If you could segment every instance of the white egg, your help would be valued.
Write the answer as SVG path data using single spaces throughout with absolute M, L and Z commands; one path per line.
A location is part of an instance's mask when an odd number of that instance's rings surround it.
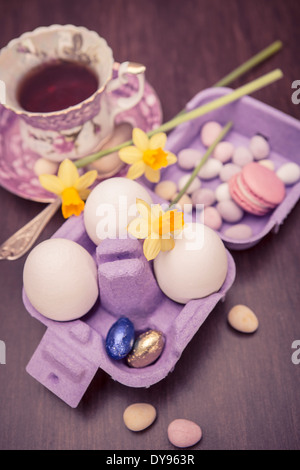
M 28 256 L 24 265 L 23 276 L 24 289 L 29 300 L 35 309 L 44 316 L 53 320 L 60 321 L 67 321 L 76 319 L 81 317 L 89 311 L 96 302 L 98 295 L 98 290 L 97 269 L 96 264 L 92 257 L 85 248 L 73 241 L 59 238 L 54 238 L 42 242 L 33 249 Z
M 151 197 L 147 190 L 142 185 L 137 182 L 127 178 L 115 177 L 106 180 L 98 184 L 91 192 L 86 201 L 84 212 L 84 220 L 85 228 L 89 237 L 97 245 L 106 238 L 128 238 L 127 227 L 129 222 L 138 216 L 135 205 L 137 198 L 142 199 L 149 204 L 153 203 Z
M 203 224 L 195 223 L 185 224 L 184 230 L 181 233 L 182 237 L 175 240 L 175 246 L 172 250 L 164 252 L 160 252 L 154 261 L 154 271 L 159 286 L 166 296 L 179 303 L 184 304 L 191 300 L 205 297 L 219 290 L 224 283 L 227 273 L 228 266 L 227 253 L 224 244 L 216 232 Z

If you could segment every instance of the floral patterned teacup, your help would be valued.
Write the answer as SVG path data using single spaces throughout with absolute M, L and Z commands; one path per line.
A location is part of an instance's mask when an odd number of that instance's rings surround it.
M 124 62 L 119 66 L 117 78 L 113 78 L 114 59 L 112 51 L 105 40 L 96 33 L 85 28 L 71 25 L 53 25 L 48 27 L 40 27 L 33 31 L 25 33 L 17 39 L 12 40 L 0 53 L 0 78 L 6 85 L 6 102 L 4 106 L 12 111 L 20 117 L 20 130 L 24 146 L 34 151 L 44 158 L 55 162 L 59 162 L 66 158 L 76 159 L 87 155 L 107 141 L 113 133 L 116 115 L 121 112 L 133 108 L 143 97 L 145 80 L 144 73 L 145 69 L 143 65 L 130 62 Z M 21 80 L 29 71 L 40 65 L 58 60 L 74 61 L 89 67 L 96 74 L 99 85 L 96 92 L 80 103 L 62 110 L 50 112 L 29 112 L 23 109 L 18 101 L 18 88 Z M 136 76 L 137 86 L 137 91 L 129 96 L 116 98 L 120 87 L 127 83 L 129 73 Z

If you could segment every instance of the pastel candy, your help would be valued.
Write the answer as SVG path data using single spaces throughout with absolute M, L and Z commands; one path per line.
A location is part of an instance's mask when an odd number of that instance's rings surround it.
M 193 208 L 192 201 L 191 197 L 187 194 L 185 192 L 179 200 L 176 205 L 177 206 L 179 210 L 185 211 L 187 213 L 191 213 Z M 177 196 L 177 195 L 176 193 L 174 196 L 174 200 Z
M 217 122 L 213 121 L 209 121 L 203 125 L 200 135 L 201 140 L 204 146 L 209 147 L 216 139 L 220 134 L 222 130 L 222 126 Z
M 223 163 L 225 163 L 231 160 L 234 150 L 234 146 L 231 142 L 223 141 L 219 143 L 218 143 L 213 153 L 213 157 L 222 162 Z
M 256 331 L 258 327 L 258 320 L 256 316 L 252 310 L 248 307 L 244 305 L 236 305 L 229 311 L 228 316 L 228 321 L 231 326 L 235 329 L 241 332 L 246 333 L 252 333 Z
M 271 169 L 269 170 L 274 170 L 275 166 L 273 161 L 269 159 L 261 159 L 263 160 L 259 160 L 258 163 L 263 166 L 266 166 L 264 167 Z
M 247 147 L 243 146 L 238 146 L 235 150 L 233 154 L 232 161 L 233 163 L 242 167 L 249 163 L 253 161 L 253 156 L 251 152 Z
M 192 194 L 196 189 L 200 188 L 201 184 L 201 183 L 198 177 L 196 177 L 192 182 L 188 188 L 186 192 L 188 194 Z M 186 183 L 187 183 L 191 176 L 191 174 L 186 174 L 179 179 L 178 184 L 178 190 L 181 191 L 184 187 Z
M 176 419 L 169 424 L 167 432 L 169 441 L 175 446 L 181 448 L 185 448 L 190 447 L 194 445 L 200 441 L 202 437 L 202 431 L 199 425 L 194 422 L 190 420 L 184 419 Z
M 49 174 L 53 175 L 57 173 L 58 167 L 59 166 L 58 162 L 54 162 L 46 159 L 44 158 L 40 158 L 35 162 L 34 167 L 34 173 L 38 176 L 44 174 Z
M 229 189 L 229 184 L 226 182 L 224 182 L 217 186 L 215 193 L 216 200 L 219 201 L 230 200 L 231 198 L 230 192 Z
M 242 218 L 244 214 L 244 212 L 234 201 L 230 200 L 226 200 L 218 203 L 216 207 L 221 216 L 224 221 L 232 223 L 239 222 Z
M 221 170 L 223 165 L 220 161 L 216 159 L 211 157 L 207 161 L 203 166 L 198 173 L 198 175 L 200 179 L 208 180 L 214 178 L 218 176 Z
M 219 230 L 222 224 L 222 219 L 218 211 L 215 207 L 205 207 L 203 211 L 201 212 L 200 217 L 200 222 L 204 224 L 214 230 Z
M 195 149 L 194 149 L 187 148 L 180 151 L 177 156 L 178 160 L 177 159 L 178 165 L 179 167 L 185 170 L 192 170 L 195 166 L 200 160 L 202 156 L 200 151 Z
M 208 188 L 200 188 L 198 189 L 192 193 L 192 198 L 191 196 L 192 203 L 194 206 L 198 205 L 211 206 L 216 200 L 215 194 L 213 190 Z
M 123 414 L 123 419 L 124 423 L 129 430 L 136 432 L 141 431 L 147 428 L 155 421 L 156 417 L 156 410 L 154 406 L 150 404 L 146 403 L 136 403 L 128 406 L 125 410 Z
M 245 224 L 235 224 L 225 230 L 224 233 L 225 236 L 231 238 L 238 240 L 244 240 L 249 239 L 252 235 L 253 234 L 252 229 L 249 225 Z
M 226 182 L 230 180 L 232 176 L 233 176 L 241 171 L 241 167 L 233 163 L 228 163 L 224 165 L 223 164 L 222 170 L 221 168 L 219 176 L 222 182 Z
M 249 147 L 253 155 L 255 160 L 260 160 L 265 158 L 269 155 L 270 149 L 268 141 L 262 136 L 260 135 L 256 135 L 251 138 Z
M 293 162 L 290 162 L 283 165 L 278 169 L 276 173 L 278 177 L 279 178 L 280 178 L 285 185 L 290 185 L 296 183 L 300 178 L 300 169 L 299 165 Z
M 177 190 L 177 188 L 176 183 L 170 180 L 164 180 L 166 181 L 162 181 L 155 185 L 154 193 L 163 199 L 170 201 L 173 197 Z

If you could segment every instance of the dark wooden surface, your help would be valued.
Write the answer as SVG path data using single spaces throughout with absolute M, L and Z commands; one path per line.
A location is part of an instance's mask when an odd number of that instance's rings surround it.
M 99 370 L 78 408 L 73 410 L 27 374 L 25 369 L 46 328 L 27 314 L 21 300 L 22 272 L 25 259 L 0 262 L 0 339 L 6 342 L 7 365 L 0 365 L 0 449 L 36 449 L 175 450 L 167 438 L 167 426 L 174 419 L 180 417 L 195 420 L 203 428 L 203 440 L 192 449 L 300 449 L 300 366 L 292 363 L 292 342 L 300 338 L 299 252 L 300 208 L 299 203 L 291 212 L 278 233 L 266 236 L 258 245 L 244 252 L 233 252 L 237 270 L 236 280 L 223 303 L 218 304 L 184 351 L 173 372 L 161 382 L 147 389 L 134 389 L 121 385 Z M 291 83 L 300 78 L 299 48 L 300 44 L 300 4 L 298 0 L 118 0 L 50 0 L 0 0 L 0 48 L 13 38 L 38 26 L 56 23 L 83 25 L 100 33 L 112 47 L 116 61 L 133 60 L 147 65 L 147 78 L 160 96 L 165 120 L 174 116 L 199 91 L 211 85 L 239 64 L 278 38 L 285 44 L 282 51 L 260 67 L 234 83 L 233 88 L 277 67 L 283 69 L 284 77 L 280 82 L 256 93 L 255 97 L 295 117 L 300 118 L 300 107 L 291 102 Z M 21 199 L 0 187 L 0 231 L 2 242 L 40 211 L 44 205 Z M 125 406 L 135 402 L 149 402 L 156 406 L 158 414 L 156 422 L 146 431 L 134 434 L 125 428 L 122 417 Z M 230 307 L 243 302 L 256 312 L 260 322 L 259 330 L 253 335 L 247 336 L 234 332 L 227 324 L 226 317 Z M 61 215 L 57 214 L 40 237 L 39 242 L 50 237 L 62 223 Z

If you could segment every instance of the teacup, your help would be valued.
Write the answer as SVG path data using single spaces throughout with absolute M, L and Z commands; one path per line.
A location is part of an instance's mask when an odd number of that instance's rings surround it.
M 20 130 L 24 145 L 48 160 L 59 162 L 66 158 L 73 160 L 87 155 L 107 141 L 113 134 L 115 118 L 119 113 L 132 108 L 140 101 L 143 95 L 145 79 L 144 75 L 145 67 L 140 64 L 129 62 L 124 62 L 119 66 L 117 78 L 113 78 L 114 60 L 112 51 L 105 39 L 100 37 L 97 33 L 88 29 L 71 25 L 54 25 L 47 27 L 40 27 L 33 31 L 25 33 L 17 39 L 13 39 L 0 53 L 0 79 L 6 84 L 6 101 L 3 105 L 20 117 Z M 95 92 L 81 101 L 64 108 L 52 111 L 29 110 L 24 108 L 20 103 L 20 91 L 23 83 L 26 79 L 30 82 L 30 74 L 38 70 L 52 66 L 67 63 L 87 69 L 97 80 Z M 128 96 L 118 96 L 118 89 L 129 81 L 127 74 L 136 75 L 137 84 L 135 93 Z

